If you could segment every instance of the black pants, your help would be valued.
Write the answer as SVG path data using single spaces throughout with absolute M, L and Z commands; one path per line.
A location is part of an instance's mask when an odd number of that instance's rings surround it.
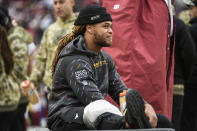
M 185 91 L 185 93 L 183 103 L 183 111 L 181 121 L 181 131 L 197 131 L 197 105 L 196 101 L 197 97 L 197 91 L 189 90 L 189 87 L 188 90 L 186 86 Z
M 17 115 L 17 118 L 16 119 L 18 120 L 13 123 L 14 131 L 26 131 L 26 123 L 24 115 L 26 110 L 27 104 L 29 103 L 23 103 L 19 104 L 19 105 L 16 111 Z
M 118 116 L 113 114 L 114 115 L 106 115 L 99 124 L 98 126 L 98 130 L 102 130 L 117 129 L 122 129 L 124 128 L 124 124 L 125 124 L 122 116 Z M 56 120 L 52 130 L 55 131 L 74 130 L 88 130 L 88 129 L 84 124 L 74 123 L 76 122 L 68 123 L 68 121 L 64 121 L 63 119 L 59 119 L 57 120 Z M 173 128 L 173 127 L 170 121 L 164 116 L 160 114 L 157 114 L 158 119 L 157 128 Z
M 17 118 L 17 111 L 16 110 L 14 111 L 4 112 L 0 112 L 0 131 L 15 131 L 14 127 L 13 126 L 14 123 L 18 121 Z
M 22 103 L 24 104 L 19 104 L 16 110 L 15 111 L 7 112 L 0 112 L 0 131 L 26 131 L 25 119 L 24 114 L 26 110 L 27 103 Z
M 172 118 L 172 122 L 174 127 L 176 131 L 180 131 L 180 127 L 181 123 L 180 125 L 182 112 L 183 102 L 183 97 L 185 96 L 181 95 L 173 95 L 173 103 Z

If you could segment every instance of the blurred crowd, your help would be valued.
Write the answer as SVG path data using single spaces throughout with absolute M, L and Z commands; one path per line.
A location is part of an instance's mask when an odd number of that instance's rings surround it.
M 54 21 L 53 8 L 53 1 L 51 0 L 9 0 L 7 1 L 2 1 L 2 4 L 9 8 L 9 12 L 12 17 L 18 24 L 22 26 L 32 34 L 35 44 L 39 44 L 39 42 L 42 36 L 43 30 L 44 30 Z
M 10 15 L 16 22 L 18 24 L 25 28 L 26 30 L 30 32 L 36 45 L 40 44 L 40 41 L 42 37 L 42 35 L 44 31 L 48 26 L 54 22 L 55 18 L 55 16 L 53 10 L 53 0 L 0 0 L 0 3 L 9 9 L 9 13 Z M 75 0 L 76 2 L 74 9 L 74 12 L 78 12 L 82 6 L 84 6 L 88 3 L 95 3 L 98 1 L 96 0 Z

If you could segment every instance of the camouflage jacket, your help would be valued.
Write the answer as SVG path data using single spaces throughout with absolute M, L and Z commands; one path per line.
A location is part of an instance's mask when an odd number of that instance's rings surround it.
M 15 63 L 14 70 L 15 75 L 16 73 L 17 78 L 17 82 L 20 83 L 25 80 L 29 78 L 27 77 L 28 65 L 29 60 L 28 55 L 28 44 L 32 43 L 32 38 L 31 36 L 26 30 L 19 26 L 15 26 L 9 30 L 8 34 L 8 38 L 10 45 L 11 48 L 13 52 L 14 56 L 14 65 Z
M 40 49 L 36 57 L 35 65 L 34 65 L 30 79 L 35 85 L 38 89 L 40 83 L 44 83 L 50 90 L 51 88 L 52 83 L 51 68 L 52 62 L 55 51 L 58 44 L 58 41 L 65 35 L 71 32 L 74 24 L 74 22 L 77 16 L 77 14 L 76 14 L 71 18 L 65 22 L 63 22 L 59 17 L 56 21 L 56 22 L 49 26 L 45 31 L 42 38 L 40 46 Z
M 19 85 L 23 80 L 27 79 L 28 57 L 28 43 L 31 43 L 32 41 L 31 35 L 21 27 L 17 26 L 13 26 L 8 32 L 8 39 L 10 46 L 11 49 L 13 53 L 14 64 L 14 68 L 11 74 L 12 75 L 6 75 L 3 68 L 4 68 L 3 63 L 1 58 L 1 65 L 0 84 L 1 82 L 0 87 L 0 111 L 6 111 L 13 110 L 17 107 L 19 100 L 21 101 L 19 102 L 26 101 L 27 101 L 20 89 Z M 24 96 L 21 98 L 25 98 L 22 100 L 23 99 L 20 100 L 21 96 Z
M 28 65 L 29 61 L 28 52 L 28 45 L 32 43 L 33 42 L 32 37 L 29 32 L 28 32 L 23 28 L 19 26 L 13 26 L 9 31 L 8 38 L 10 45 L 11 48 L 14 54 L 14 65 L 15 63 L 14 70 L 15 75 L 16 73 L 17 79 L 17 83 L 20 85 L 21 82 L 27 79 L 28 79 L 27 73 L 28 71 Z M 22 93 L 21 97 L 20 102 L 21 103 L 27 102 L 27 99 L 25 95 L 21 92 Z
M 15 110 L 17 108 L 19 100 L 21 96 L 21 95 L 20 91 L 19 86 L 16 82 L 16 77 L 12 71 L 10 75 L 5 74 L 4 63 L 1 55 L 0 57 L 0 84 L 1 82 L 0 87 L 0 112 L 11 111 Z

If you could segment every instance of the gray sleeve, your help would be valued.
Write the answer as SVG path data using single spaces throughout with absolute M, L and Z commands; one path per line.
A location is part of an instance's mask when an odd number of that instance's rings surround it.
M 108 60 L 109 72 L 109 94 L 118 104 L 119 102 L 119 95 L 123 90 L 127 90 L 127 88 L 123 81 L 121 80 L 120 76 L 117 71 L 115 65 L 114 61 L 113 60 L 110 56 L 108 56 Z

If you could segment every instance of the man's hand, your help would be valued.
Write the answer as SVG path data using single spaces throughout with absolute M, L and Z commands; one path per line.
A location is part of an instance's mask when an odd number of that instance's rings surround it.
M 156 128 L 158 119 L 157 118 L 156 114 L 153 108 L 150 104 L 146 103 L 145 106 L 145 113 L 146 115 L 149 119 L 150 125 L 151 123 L 152 128 Z

